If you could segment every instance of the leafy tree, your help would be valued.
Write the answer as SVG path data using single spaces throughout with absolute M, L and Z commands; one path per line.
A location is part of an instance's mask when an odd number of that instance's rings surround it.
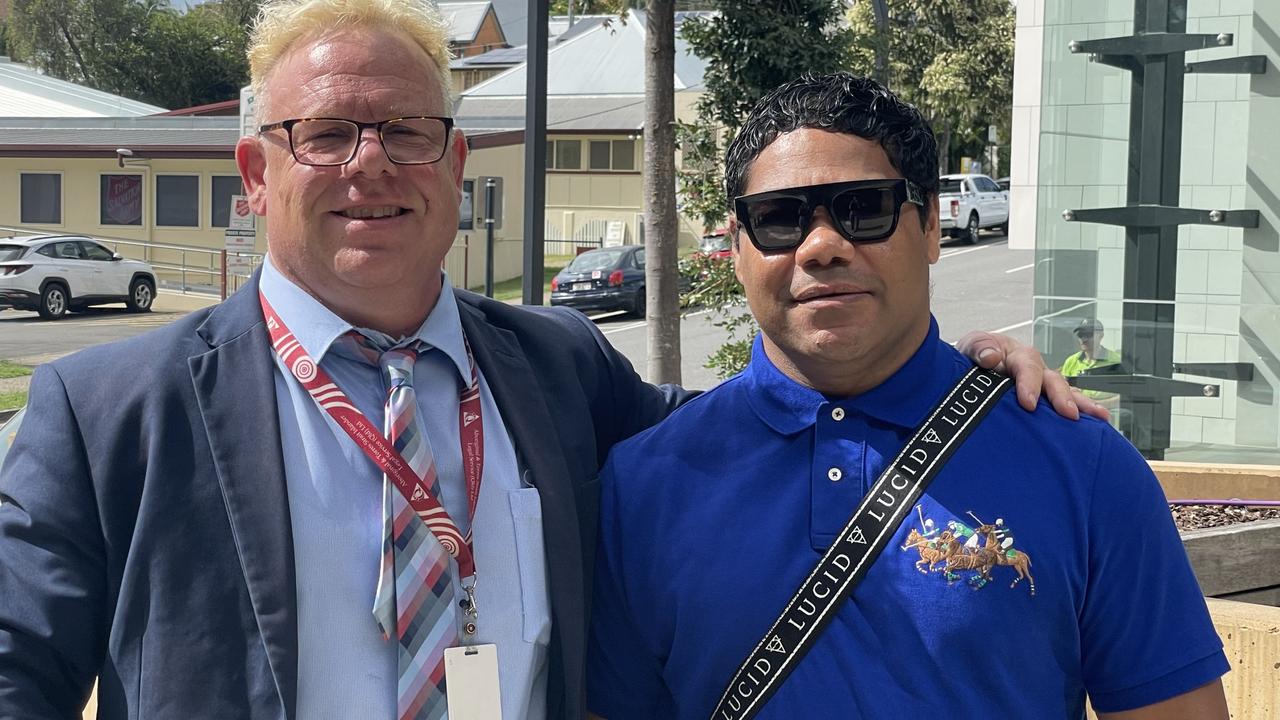
M 244 54 L 247 38 L 247 26 L 256 11 L 256 0 L 214 0 L 182 14 L 158 0 L 14 0 L 10 43 L 27 62 L 53 76 L 137 100 L 171 108 L 209 103 L 238 97 L 238 89 L 247 82 L 247 65 Z
M 715 16 L 685 20 L 681 31 L 696 55 L 708 60 L 703 80 L 707 90 L 698 101 L 698 121 L 678 125 L 683 158 L 679 180 L 683 211 L 709 230 L 725 224 L 728 199 L 724 196 L 722 170 L 724 146 L 760 97 L 772 89 L 807 72 L 827 73 L 849 67 L 852 36 L 841 20 L 846 6 L 842 0 L 791 0 L 785 3 L 761 3 L 748 0 L 717 0 L 711 4 L 718 12 Z M 713 323 L 728 332 L 730 340 L 708 359 L 706 365 L 723 378 L 744 368 L 758 327 L 743 307 L 745 300 L 729 261 L 695 257 L 687 263 L 683 273 L 696 279 L 692 292 L 685 299 L 685 305 L 702 305 L 713 311 Z
M 960 152 L 977 155 L 985 146 L 988 125 L 996 125 L 1007 139 L 1011 113 L 1015 8 L 1008 0 L 884 0 L 888 11 L 889 85 L 899 96 L 920 108 L 927 115 L 939 139 L 939 172 L 951 171 Z M 886 40 L 877 28 L 871 1 L 854 2 L 847 15 L 853 38 L 853 66 L 860 69 L 873 67 L 876 48 Z

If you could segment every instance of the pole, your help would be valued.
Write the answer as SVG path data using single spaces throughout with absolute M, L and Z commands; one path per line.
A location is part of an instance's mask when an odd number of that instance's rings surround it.
M 486 228 L 485 292 L 486 297 L 492 298 L 494 294 L 494 252 L 495 248 L 493 207 L 496 182 L 493 177 L 486 178 L 485 193 L 484 221 Z
M 522 287 L 524 305 L 543 305 L 544 250 L 546 181 L 546 106 L 547 84 L 548 0 L 528 0 L 528 26 L 526 60 L 526 120 L 524 137 L 525 145 L 525 177 L 523 278 Z

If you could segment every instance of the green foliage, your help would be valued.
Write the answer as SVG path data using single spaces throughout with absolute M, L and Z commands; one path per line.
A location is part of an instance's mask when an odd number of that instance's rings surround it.
M 759 99 L 770 90 L 807 72 L 824 73 L 851 67 L 852 36 L 841 20 L 846 4 L 841 0 L 791 0 L 785 3 L 761 3 L 748 0 L 719 0 L 709 3 L 718 15 L 685 20 L 680 29 L 694 53 L 708 62 L 704 77 L 706 91 L 699 100 L 697 122 L 677 124 L 677 138 L 683 155 L 678 180 L 683 213 L 710 230 L 724 225 L 729 204 L 723 189 L 723 155 L 727 142 Z M 687 272 L 694 280 L 693 289 L 684 302 L 706 306 L 716 318 L 713 323 L 728 330 L 730 339 L 707 360 L 706 367 L 715 369 L 721 378 L 731 375 L 746 367 L 752 340 L 759 329 L 745 306 L 745 300 L 730 261 L 693 258 Z
M 875 51 L 879 43 L 887 43 L 889 63 L 889 85 L 897 95 L 919 107 L 929 119 L 939 139 L 942 172 L 957 168 L 953 160 L 961 154 L 980 155 L 985 148 L 988 125 L 995 124 L 1007 142 L 1011 113 L 1015 13 L 1009 0 L 886 0 L 889 18 L 887 39 L 877 29 L 870 0 L 860 0 L 851 6 L 847 18 L 853 39 L 853 67 L 868 74 L 874 66 Z
M 29 376 L 33 374 L 33 369 L 27 366 L 14 363 L 7 360 L 0 359 L 0 379 L 8 379 Z
M 245 55 L 247 28 L 257 9 L 256 0 L 213 0 L 182 14 L 158 0 L 14 0 L 9 42 L 25 61 L 53 76 L 140 101 L 173 109 L 237 98 L 240 87 L 247 83 L 248 71 Z

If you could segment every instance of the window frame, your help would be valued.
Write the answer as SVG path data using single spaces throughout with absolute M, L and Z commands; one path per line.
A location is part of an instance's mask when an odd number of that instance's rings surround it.
M 143 229 L 147 227 L 148 211 L 147 192 L 145 178 L 146 172 L 121 172 L 98 172 L 97 195 L 98 202 L 98 227 L 102 229 L 127 228 Z M 140 206 L 137 223 L 110 223 L 104 222 L 106 210 L 104 200 L 104 190 L 103 183 L 106 177 L 129 176 L 138 177 L 140 182 L 139 199 Z
M 230 227 L 230 210 L 234 200 L 229 201 L 227 205 L 227 218 L 220 223 L 216 217 L 217 204 L 215 195 L 218 179 L 233 179 L 238 185 L 239 191 L 232 193 L 231 197 L 245 194 L 243 180 L 239 175 L 210 173 L 210 177 L 207 196 L 209 203 L 207 207 L 209 224 L 207 228 L 218 230 L 224 230 Z
M 65 207 L 65 194 L 64 171 L 28 170 L 19 170 L 18 197 L 18 225 L 28 225 L 61 228 L 65 227 L 66 212 Z M 57 222 L 49 222 L 29 221 L 24 218 L 22 212 L 22 178 L 27 175 L 40 176 L 57 176 Z

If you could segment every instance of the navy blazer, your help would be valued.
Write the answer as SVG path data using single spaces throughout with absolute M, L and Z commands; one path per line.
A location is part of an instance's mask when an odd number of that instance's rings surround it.
M 296 592 L 291 531 L 273 379 L 276 370 L 257 296 L 257 278 L 228 301 L 136 338 L 83 351 L 38 369 L 32 380 L 28 415 L 0 474 L 0 718 L 76 718 L 98 677 L 100 718 L 295 718 L 297 678 Z M 598 506 L 597 471 L 612 445 L 663 418 L 686 396 L 682 390 L 645 385 L 588 319 L 573 311 L 512 306 L 456 290 L 463 327 L 513 438 L 525 479 L 540 490 L 553 622 L 549 653 L 548 712 L 552 719 L 584 716 L 584 658 Z

